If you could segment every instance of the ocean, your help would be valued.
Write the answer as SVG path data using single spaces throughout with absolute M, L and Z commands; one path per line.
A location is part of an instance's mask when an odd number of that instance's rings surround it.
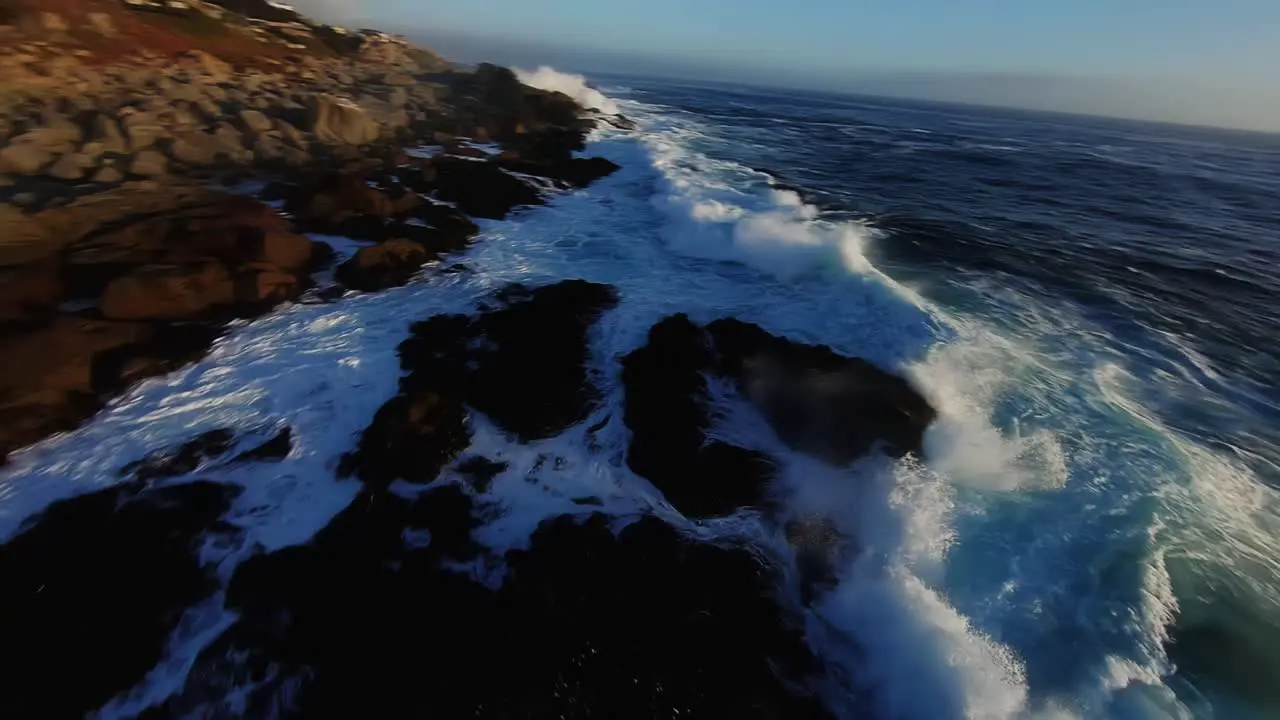
M 1280 716 L 1280 316 L 1280 136 L 816 93 L 607 76 L 583 79 L 547 70 L 525 78 L 637 122 L 636 131 L 600 129 L 587 150 L 624 168 L 592 187 L 484 227 L 465 260 L 473 273 L 425 272 L 421 283 L 331 303 L 298 303 L 237 327 L 200 363 L 137 387 L 83 427 L 22 452 L 0 474 L 0 539 L 50 501 L 110 484 L 124 464 L 204 430 L 289 425 L 296 448 L 279 466 L 214 470 L 202 477 L 244 486 L 235 523 L 266 551 L 305 542 L 350 502 L 356 490 L 334 478 L 334 465 L 397 386 L 396 348 L 413 320 L 464 309 L 502 285 L 581 278 L 618 287 L 621 300 L 591 335 L 592 368 L 604 391 L 605 413 L 621 404 L 618 358 L 643 345 L 650 326 L 678 311 L 701 323 L 731 315 L 797 341 L 823 344 L 907 376 L 940 411 L 920 457 L 870 458 L 840 469 L 787 450 L 751 411 L 726 406 L 717 434 L 778 456 L 787 503 L 831 520 L 858 547 L 838 570 L 838 585 L 803 610 L 811 644 L 832 671 L 827 703 L 839 717 L 867 711 L 884 718 L 1264 718 Z M 579 510 L 518 477 L 549 453 L 565 460 L 539 475 L 544 483 L 586 489 L 617 515 L 645 508 L 655 490 L 625 468 L 626 429 L 614 422 L 590 444 L 579 431 L 522 446 L 481 420 L 474 426 L 476 451 L 506 459 L 512 470 L 493 482 L 512 510 L 476 530 L 476 540 L 495 552 L 520 546 L 543 518 Z M 227 624 L 216 595 L 173 641 L 173 658 L 104 716 L 127 716 L 180 687 L 194 655 Z M 762 552 L 777 550 L 754 515 L 747 514 L 683 527 L 703 537 L 758 535 Z

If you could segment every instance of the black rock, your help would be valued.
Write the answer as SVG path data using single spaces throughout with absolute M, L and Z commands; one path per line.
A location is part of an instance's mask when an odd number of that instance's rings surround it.
M 449 157 L 442 157 L 435 160 L 437 171 L 437 198 L 454 203 L 464 212 L 474 217 L 503 220 L 515 207 L 526 205 L 539 205 L 545 203 L 536 189 L 521 179 L 508 173 L 499 164 L 488 161 Z
M 292 428 L 285 427 L 269 440 L 259 446 L 242 453 L 234 459 L 238 462 L 266 462 L 283 460 L 292 450 Z
M 554 518 L 537 529 L 527 550 L 507 552 L 504 581 L 496 593 L 472 580 L 457 563 L 473 557 L 471 504 L 456 487 L 444 487 L 410 501 L 379 491 L 364 493 L 308 546 L 286 549 L 245 563 L 233 578 L 227 601 L 240 620 L 199 657 L 183 692 L 168 702 L 162 715 L 181 716 L 198 707 L 217 716 L 233 713 L 225 698 L 232 686 L 246 689 L 239 717 L 676 717 L 806 718 L 829 716 L 803 688 L 820 668 L 797 629 L 775 602 L 777 575 L 748 551 L 690 542 L 656 517 L 637 518 L 617 536 L 604 516 Z
M 525 441 L 550 437 L 585 419 L 599 394 L 587 378 L 587 333 L 594 322 L 618 301 L 615 289 L 577 279 L 535 289 L 513 284 L 495 295 L 493 307 L 477 316 L 439 316 L 412 326 L 412 336 L 400 348 L 403 367 L 432 385 L 458 388 L 467 403 Z
M 574 158 L 555 161 L 534 162 L 526 160 L 513 160 L 504 162 L 504 166 L 511 171 L 555 180 L 571 187 L 584 188 L 598 180 L 619 170 L 620 166 L 606 159 L 597 157 L 593 158 Z
M 628 466 L 654 483 L 677 509 L 691 517 L 725 515 L 740 507 L 761 504 L 772 470 L 770 461 L 758 453 L 711 440 L 706 377 L 709 373 L 734 380 L 741 393 L 755 404 L 786 443 L 834 464 L 845 464 L 878 447 L 893 457 L 920 451 L 924 432 L 935 416 L 935 411 L 904 379 L 881 370 L 863 360 L 842 357 L 826 346 L 809 346 L 773 336 L 754 325 L 731 319 L 716 320 L 703 330 L 679 314 L 660 322 L 651 330 L 648 345 L 624 358 L 623 381 L 627 389 L 625 420 L 633 435 L 628 455 Z
M 627 391 L 624 420 L 633 435 L 627 458 L 630 469 L 654 483 L 678 510 L 690 517 L 722 516 L 762 501 L 766 484 L 773 475 L 770 461 L 761 454 L 708 439 L 711 421 L 707 408 L 707 385 L 704 373 L 712 368 L 715 359 L 705 333 L 682 314 L 664 319 L 650 330 L 649 344 L 624 358 L 622 379 Z
M 721 319 L 706 326 L 717 350 L 717 372 L 736 380 L 740 390 L 758 406 L 783 440 L 793 447 L 836 464 L 845 464 L 866 454 L 876 445 L 893 457 L 921 451 L 924 432 L 936 416 L 936 410 L 903 378 L 883 371 L 863 359 L 842 357 L 826 346 L 805 345 L 771 335 L 757 326 L 734 319 Z
M 206 481 L 148 490 L 140 480 L 55 503 L 0 549 L 0 642 L 7 657 L 0 717 L 82 717 L 138 683 L 161 659 L 169 636 L 185 610 L 211 594 L 216 586 L 212 571 L 199 565 L 198 549 L 207 532 L 233 532 L 218 520 L 229 508 L 235 489 Z
M 218 429 L 204 433 L 174 449 L 155 452 L 140 460 L 128 464 L 121 469 L 120 476 L 132 476 L 135 480 L 147 482 L 159 479 L 176 477 L 193 472 L 204 462 L 224 454 L 230 450 L 234 441 L 234 433 L 225 429 Z
M 591 325 L 618 300 L 614 289 L 576 279 L 534 289 L 515 284 L 494 295 L 494 306 L 476 316 L 452 315 L 437 316 L 411 326 L 411 336 L 398 349 L 405 374 L 398 395 L 380 409 L 353 453 L 343 460 L 342 471 L 381 486 L 397 479 L 418 483 L 430 482 L 469 445 L 470 434 L 466 426 L 466 407 L 477 409 L 524 441 L 550 437 L 587 417 L 599 393 L 588 381 L 586 335 Z

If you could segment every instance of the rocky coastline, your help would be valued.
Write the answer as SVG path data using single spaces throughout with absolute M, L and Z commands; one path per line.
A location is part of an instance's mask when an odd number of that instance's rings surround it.
M 536 442 L 585 424 L 603 398 L 587 367 L 589 332 L 623 300 L 610 286 L 571 278 L 545 287 L 503 287 L 469 313 L 416 318 L 399 350 L 400 385 L 335 465 L 336 482 L 356 484 L 355 500 L 305 545 L 265 552 L 226 517 L 244 489 L 200 477 L 212 470 L 282 462 L 295 449 L 290 427 L 253 438 L 230 428 L 204 433 L 125 465 L 105 488 L 55 502 L 0 542 L 0 643 L 17 663 L 0 698 L 0 715 L 151 717 L 829 717 L 822 667 L 791 597 L 807 603 L 830 587 L 845 540 L 819 520 L 785 516 L 769 496 L 776 460 L 714 438 L 710 381 L 734 388 L 794 449 L 839 466 L 877 450 L 896 456 L 919 452 L 935 411 L 904 380 L 857 359 L 782 338 L 730 317 L 701 326 L 678 314 L 654 325 L 644 346 L 617 360 L 626 394 L 620 418 L 630 436 L 626 467 L 665 494 L 669 510 L 697 523 L 752 509 L 792 545 L 795 571 L 766 561 L 746 546 L 705 545 L 651 513 L 619 527 L 593 496 L 572 499 L 583 513 L 547 519 L 523 548 L 490 558 L 470 535 L 479 517 L 503 511 L 488 486 L 507 464 L 470 451 L 475 413 L 520 442 Z M 628 122 L 588 112 L 566 96 L 522 85 L 511 70 L 491 65 L 459 69 L 430 52 L 371 31 L 362 40 L 294 16 L 252 22 L 269 2 L 193 3 L 179 17 L 106 0 L 10 1 L 0 11 L 0 74 L 11 79 L 0 95 L 0 413 L 0 456 L 78 426 L 135 384 L 200 358 L 235 319 L 252 319 L 288 302 L 339 303 L 348 291 L 377 292 L 416 280 L 423 265 L 463 252 L 479 235 L 478 220 L 500 220 L 557 192 L 581 189 L 619 169 L 607 159 L 578 157 L 596 124 Z M 220 602 L 229 619 L 192 657 L 174 658 L 172 640 L 193 605 Z M 140 690 L 160 662 L 186 663 L 181 686 L 158 698 Z M 322 236 L 350 237 L 361 249 L 340 260 Z M 498 566 L 505 580 L 493 588 L 478 569 Z M 130 38 L 143 44 L 129 55 L 111 50 Z

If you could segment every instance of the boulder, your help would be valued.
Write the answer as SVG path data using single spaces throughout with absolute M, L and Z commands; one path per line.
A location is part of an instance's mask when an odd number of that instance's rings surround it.
M 261 250 L 255 249 L 249 252 L 262 262 L 290 271 L 302 271 L 312 263 L 314 243 L 305 236 L 283 231 L 266 232 L 261 238 Z
M 54 153 L 70 152 L 84 140 L 84 133 L 80 126 L 65 117 L 55 115 L 46 120 L 43 124 L 10 140 L 14 144 L 32 144 Z
M 174 139 L 169 148 L 169 154 L 175 160 L 186 165 L 197 166 L 213 164 L 217 160 L 222 148 L 216 137 L 208 133 L 197 131 L 192 131 L 178 134 Z
M 190 50 L 182 55 L 181 59 L 187 62 L 189 66 L 206 77 L 213 84 L 226 82 L 231 79 L 233 70 L 229 64 L 206 52 L 199 50 Z
M 240 120 L 248 133 L 258 134 L 267 132 L 273 129 L 273 124 L 272 120 L 262 113 L 256 110 L 244 110 L 239 113 Z
M 81 153 L 70 153 L 63 156 L 50 167 L 47 172 L 51 177 L 64 180 L 78 180 L 84 177 L 87 171 L 93 168 L 95 164 L 94 157 Z
M 10 267 L 0 267 L 0 329 L 14 325 L 25 325 L 45 319 L 55 312 L 62 294 L 62 284 L 54 262 L 44 262 Z
M 99 407 L 95 393 L 99 388 L 100 358 L 108 352 L 148 340 L 152 329 L 142 324 L 104 322 L 61 315 L 37 330 L 0 336 L 0 410 L 7 420 L 0 424 L 0 459 L 12 451 L 42 439 L 52 433 L 70 430 Z
M 130 150 L 134 152 L 142 151 L 152 146 L 159 140 L 169 138 L 169 130 L 152 113 L 141 111 L 135 111 L 124 114 L 121 119 L 124 136 L 128 139 Z
M 422 245 L 408 240 L 395 239 L 360 249 L 352 258 L 337 268 L 335 278 L 344 285 L 353 289 L 364 291 L 373 291 L 403 285 L 427 262 L 433 258 Z
M 370 215 L 382 218 L 389 218 L 395 213 L 392 201 L 385 193 L 368 185 L 360 175 L 349 173 L 333 173 L 322 178 L 311 187 L 309 198 L 299 212 L 309 220 L 331 223 L 339 223 L 351 216 Z
M 277 119 L 273 121 L 273 129 L 278 132 L 283 140 L 294 147 L 305 150 L 308 146 L 308 142 L 305 135 L 293 125 L 283 120 Z
M 104 184 L 112 184 L 124 181 L 124 175 L 118 169 L 113 166 L 106 166 L 99 169 L 91 178 L 93 182 Z
M 28 175 L 36 173 L 53 161 L 54 155 L 36 143 L 21 143 L 13 142 L 0 149 L 0 172 L 9 173 L 17 175 Z
M 309 110 L 309 131 L 321 142 L 329 144 L 361 145 L 370 143 L 378 139 L 381 132 L 377 122 L 360 106 L 349 100 L 328 95 L 318 95 L 311 99 Z
M 101 145 L 102 151 L 106 153 L 123 154 L 128 151 L 128 142 L 115 119 L 107 115 L 97 114 L 92 122 L 90 134 L 90 140 Z
M 129 172 L 134 175 L 149 177 L 162 176 L 168 173 L 168 162 L 164 155 L 154 150 L 143 150 L 134 157 L 130 165 Z
M 236 288 L 233 278 L 225 266 L 219 263 L 202 263 L 186 265 L 165 265 L 145 266 L 110 282 L 100 298 L 99 307 L 104 318 L 115 320 L 176 320 L 196 318 L 209 315 L 213 310 L 232 305 L 236 299 Z

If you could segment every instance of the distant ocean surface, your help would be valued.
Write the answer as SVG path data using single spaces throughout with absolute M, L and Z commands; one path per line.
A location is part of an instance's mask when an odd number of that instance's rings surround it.
M 300 303 L 236 326 L 206 359 L 135 388 L 80 429 L 25 450 L 0 475 L 0 539 L 53 500 L 111 484 L 125 464 L 209 430 L 289 426 L 296 449 L 270 468 L 209 469 L 201 478 L 243 486 L 245 544 L 269 551 L 305 542 L 351 502 L 355 492 L 333 469 L 397 386 L 397 349 L 413 320 L 472 308 L 511 281 L 539 285 L 577 277 L 615 286 L 622 300 L 591 335 L 591 361 L 613 429 L 588 444 L 582 431 L 524 445 L 475 420 L 474 453 L 504 459 L 513 470 L 493 483 L 506 511 L 481 518 L 473 537 L 496 555 L 525 542 L 544 517 L 584 511 L 551 491 L 562 485 L 605 498 L 601 512 L 640 512 L 656 490 L 626 470 L 618 359 L 643 345 L 654 322 L 681 311 L 699 323 L 731 315 L 800 342 L 821 343 L 909 377 L 940 411 L 920 458 L 872 458 L 840 469 L 788 451 L 751 412 L 727 413 L 716 431 L 736 444 L 780 457 L 779 479 L 797 513 L 820 514 L 855 541 L 834 588 L 803 609 L 807 637 L 830 669 L 834 689 L 823 696 L 837 716 L 912 720 L 1035 718 L 1280 718 L 1280 204 L 1280 137 L 888 100 L 603 76 L 590 82 L 546 70 L 525 79 L 635 120 L 638 131 L 599 129 L 587 151 L 619 162 L 623 170 L 582 192 L 562 194 L 505 222 L 486 222 L 460 273 L 427 272 L 429 281 L 330 303 Z M 191 664 L 171 661 L 102 717 L 127 717 L 180 689 Z M 209 630 L 173 638 L 174 657 L 192 658 L 229 622 L 218 597 L 204 606 Z M 750 513 L 682 528 L 705 539 L 762 532 Z M 518 474 L 551 456 L 536 488 Z M 342 256 L 359 246 L 330 238 Z
M 657 199 L 672 252 L 747 266 L 737 277 L 763 297 L 772 326 L 907 370 L 943 411 L 921 476 L 898 480 L 901 500 L 889 502 L 901 523 L 883 537 L 863 526 L 861 541 L 882 560 L 903 608 L 871 610 L 851 568 L 846 606 L 826 609 L 864 643 L 901 717 L 1280 717 L 1280 263 L 1280 136 L 834 95 L 608 77 L 594 79 L 644 126 L 643 141 L 667 190 Z

